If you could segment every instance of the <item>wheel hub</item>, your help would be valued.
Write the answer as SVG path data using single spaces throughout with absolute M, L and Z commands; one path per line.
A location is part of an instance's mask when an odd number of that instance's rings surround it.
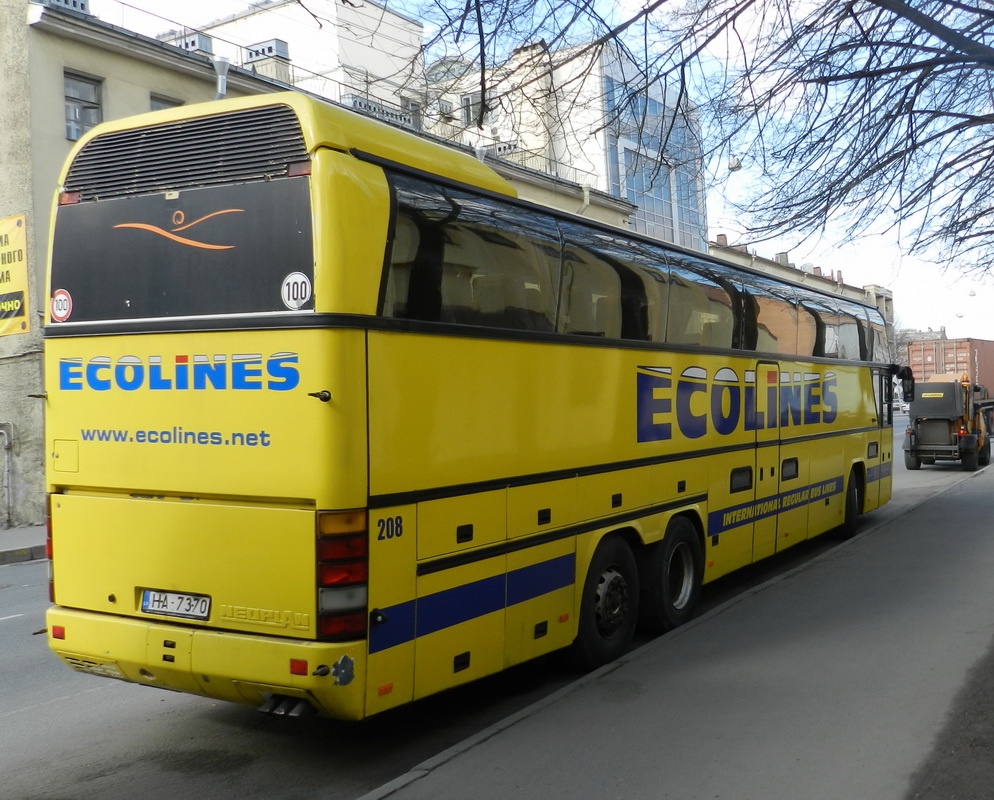
M 597 594 L 594 608 L 598 630 L 606 637 L 616 632 L 624 623 L 629 613 L 629 589 L 627 579 L 616 569 L 612 567 L 605 570 L 602 574 L 597 587 Z
M 670 603 L 675 609 L 682 610 L 688 603 L 693 592 L 693 561 L 688 545 L 680 543 L 672 552 L 667 568 L 667 585 Z

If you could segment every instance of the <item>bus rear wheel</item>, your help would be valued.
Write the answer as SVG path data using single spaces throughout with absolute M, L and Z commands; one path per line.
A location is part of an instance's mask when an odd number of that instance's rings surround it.
M 919 470 L 922 464 L 922 460 L 905 450 L 904 455 L 904 460 L 906 469 L 911 470 Z
M 854 469 L 850 472 L 845 499 L 844 521 L 839 530 L 840 537 L 844 539 L 852 538 L 856 534 L 858 517 L 863 513 L 863 486 L 860 474 Z
M 644 564 L 644 584 L 639 623 L 644 630 L 654 633 L 662 633 L 686 623 L 692 616 L 700 595 L 703 567 L 701 544 L 695 526 L 687 517 L 675 517 L 669 521 L 663 541 L 652 546 L 647 552 Z
M 577 636 L 572 646 L 573 659 L 584 668 L 593 669 L 615 660 L 627 651 L 632 641 L 638 614 L 639 598 L 638 569 L 632 550 L 624 540 L 616 536 L 608 536 L 601 541 L 594 552 L 583 587 Z

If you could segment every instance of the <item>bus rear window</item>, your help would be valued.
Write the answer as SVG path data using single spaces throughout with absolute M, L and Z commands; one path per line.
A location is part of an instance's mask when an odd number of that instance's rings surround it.
M 52 322 L 65 323 L 313 310 L 313 255 L 309 179 L 301 177 L 119 197 L 63 206 L 58 208 L 52 257 Z

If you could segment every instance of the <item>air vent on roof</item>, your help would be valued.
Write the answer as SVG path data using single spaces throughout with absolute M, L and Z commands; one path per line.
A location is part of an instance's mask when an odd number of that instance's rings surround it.
M 274 39 L 254 45 L 246 49 L 247 56 L 245 63 L 255 74 L 270 78 L 289 85 L 293 83 L 290 68 L 288 46 L 286 42 L 278 39 Z
M 45 5 L 51 8 L 61 9 L 73 11 L 83 14 L 90 15 L 88 0 L 45 0 Z
M 213 53 L 213 47 L 212 38 L 202 33 L 193 33 L 177 38 L 170 38 L 165 41 L 188 52 L 210 55 Z
M 285 41 L 278 39 L 273 39 L 246 48 L 247 54 L 246 63 L 252 63 L 271 58 L 276 58 L 289 59 L 288 45 Z
M 308 154 L 298 119 L 290 106 L 276 105 L 97 136 L 83 147 L 72 163 L 65 184 L 65 191 L 79 191 L 82 200 L 103 199 L 128 195 L 285 177 L 288 164 L 307 160 Z

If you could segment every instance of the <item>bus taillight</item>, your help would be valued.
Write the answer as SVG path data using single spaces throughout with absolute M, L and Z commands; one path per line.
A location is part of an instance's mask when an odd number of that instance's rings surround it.
M 365 636 L 367 626 L 368 538 L 366 511 L 361 510 L 344 512 L 319 512 L 317 519 L 318 636 L 323 639 L 351 639 Z
M 45 519 L 46 529 L 46 538 L 45 547 L 46 557 L 49 562 L 48 569 L 49 573 L 48 588 L 49 601 L 55 603 L 54 577 L 54 573 L 52 561 L 53 556 L 52 533 L 52 499 L 50 494 L 46 499 L 46 515 Z

